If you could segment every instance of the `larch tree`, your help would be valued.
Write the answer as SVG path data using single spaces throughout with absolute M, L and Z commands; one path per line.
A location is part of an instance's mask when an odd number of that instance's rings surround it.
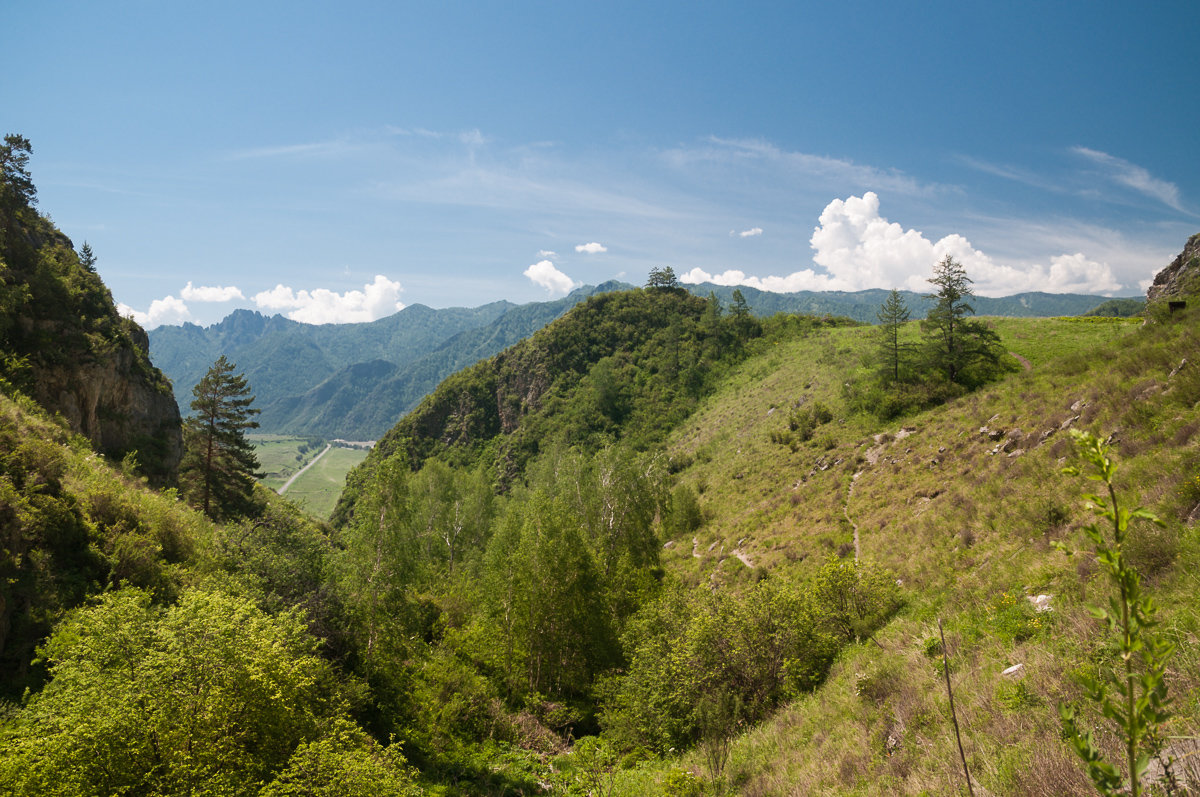
M 884 373 L 888 375 L 893 383 L 899 382 L 901 367 L 907 346 L 901 342 L 901 327 L 910 319 L 910 311 L 905 302 L 903 297 L 897 290 L 893 289 L 878 312 L 877 317 L 879 323 L 880 349 Z
M 259 426 L 252 418 L 260 412 L 253 407 L 254 397 L 244 376 L 234 373 L 235 366 L 222 355 L 193 389 L 194 398 L 190 406 L 196 413 L 184 423 L 184 451 L 180 479 L 185 496 L 214 520 L 247 513 L 251 506 L 251 497 L 259 465 L 253 447 L 245 437 L 245 431 Z
M 989 370 L 1003 370 L 1001 363 L 1002 352 L 997 334 L 983 324 L 967 318 L 975 312 L 968 299 L 974 295 L 971 286 L 972 282 L 962 265 L 948 255 L 934 267 L 934 276 L 928 280 L 939 289 L 926 297 L 937 302 L 922 323 L 922 329 L 925 335 L 930 365 L 943 372 L 950 382 L 962 384 L 978 382 L 979 372 L 973 375 L 968 371 L 977 365 Z

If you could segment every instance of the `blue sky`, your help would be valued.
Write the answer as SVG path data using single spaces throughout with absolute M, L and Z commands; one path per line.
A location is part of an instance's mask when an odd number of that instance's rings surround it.
M 40 206 L 79 245 L 88 240 L 113 296 L 145 324 L 215 321 L 240 306 L 314 322 L 369 320 L 411 303 L 444 306 L 538 300 L 613 278 L 642 284 L 650 267 L 670 265 L 684 278 L 775 289 L 923 288 L 934 263 L 947 253 L 964 263 L 982 295 L 1031 290 L 1136 295 L 1200 227 L 1198 3 L 1192 2 L 829 3 L 477 2 L 64 2 L 39 0 L 4 11 L 6 75 L 0 85 L 2 127 L 31 138 Z

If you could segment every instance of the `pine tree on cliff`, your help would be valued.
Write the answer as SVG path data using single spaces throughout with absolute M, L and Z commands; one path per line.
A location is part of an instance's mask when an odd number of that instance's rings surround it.
M 260 412 L 251 406 L 254 400 L 245 376 L 233 373 L 235 366 L 222 355 L 193 390 L 195 397 L 190 406 L 196 413 L 184 423 L 184 452 L 180 480 L 185 497 L 214 520 L 247 514 L 252 508 L 252 492 L 259 465 L 252 446 L 245 437 L 245 431 L 259 426 L 252 418 Z

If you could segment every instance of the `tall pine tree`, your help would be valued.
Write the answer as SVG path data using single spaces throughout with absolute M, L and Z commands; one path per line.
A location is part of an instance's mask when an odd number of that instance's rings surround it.
M 235 366 L 222 355 L 193 390 L 195 397 L 190 406 L 196 413 L 184 423 L 184 451 L 180 480 L 185 496 L 214 520 L 248 513 L 252 505 L 251 498 L 259 464 L 252 446 L 245 437 L 246 430 L 259 427 L 253 417 L 260 411 L 252 406 L 254 400 L 245 376 L 233 373 Z
M 911 313 L 902 296 L 897 290 L 893 289 L 877 314 L 879 325 L 881 359 L 885 378 L 890 377 L 890 381 L 895 383 L 900 381 L 901 368 L 907 346 L 901 342 L 901 328 L 909 319 Z

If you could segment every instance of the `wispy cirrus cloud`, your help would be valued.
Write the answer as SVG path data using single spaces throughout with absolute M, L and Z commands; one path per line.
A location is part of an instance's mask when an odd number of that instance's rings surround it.
M 787 172 L 821 178 L 833 182 L 910 195 L 925 195 L 947 188 L 931 184 L 925 184 L 897 169 L 882 169 L 848 160 L 784 149 L 768 141 L 760 139 L 729 139 L 711 136 L 701 145 L 670 149 L 663 153 L 664 159 L 677 167 L 684 168 L 703 162 L 737 165 L 759 165 L 768 167 L 774 171 L 783 170 Z
M 1097 166 L 1104 177 L 1111 181 L 1124 186 L 1184 213 L 1191 213 L 1183 205 L 1178 186 L 1168 181 L 1154 177 L 1147 169 L 1107 153 L 1081 146 L 1075 146 L 1071 151 Z
M 313 142 L 256 147 L 236 150 L 226 154 L 225 159 L 234 161 L 287 158 L 318 158 L 341 157 L 361 150 L 361 143 L 346 137 Z

